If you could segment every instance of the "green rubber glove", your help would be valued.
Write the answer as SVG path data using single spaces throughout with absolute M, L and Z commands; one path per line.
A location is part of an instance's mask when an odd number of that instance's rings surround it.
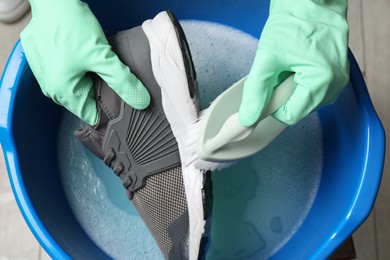
M 260 38 L 254 62 L 244 86 L 242 102 L 239 113 L 240 123 L 245 126 L 251 126 L 258 120 L 269 100 L 274 88 L 291 74 L 295 72 L 294 79 L 298 85 L 294 93 L 286 104 L 273 114 L 275 118 L 289 125 L 295 124 L 313 111 L 324 105 L 334 102 L 349 80 L 348 43 L 347 0 L 271 0 L 270 14 Z
M 106 81 L 123 100 L 131 106 L 137 109 L 144 109 L 149 105 L 150 101 L 149 93 L 143 85 L 118 58 L 111 48 L 98 21 L 91 11 L 86 3 L 78 0 L 30 0 L 32 11 L 32 19 L 25 29 L 21 32 L 21 41 L 29 64 L 44 94 L 65 107 L 71 112 L 87 123 L 93 125 L 97 123 L 98 117 L 94 96 L 92 76 L 89 72 L 95 72 Z

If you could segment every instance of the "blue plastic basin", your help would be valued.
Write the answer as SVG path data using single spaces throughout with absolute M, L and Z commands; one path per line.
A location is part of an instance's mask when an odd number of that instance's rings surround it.
M 58 173 L 57 143 L 58 129 L 63 109 L 42 95 L 27 63 L 19 41 L 10 56 L 0 83 L 0 136 L 11 184 L 18 204 L 23 215 L 31 230 L 50 256 L 54 258 L 95 259 L 108 257 L 88 236 L 82 229 L 73 214 L 65 197 Z M 350 54 L 351 72 L 350 82 L 346 88 L 349 94 L 347 98 L 339 99 L 335 104 L 322 108 L 319 112 L 323 134 L 324 160 L 323 172 L 318 193 L 307 217 L 296 233 L 272 258 L 277 259 L 301 259 L 314 258 L 323 259 L 331 255 L 337 247 L 357 229 L 370 213 L 379 188 L 384 160 L 385 142 L 384 130 L 371 102 L 360 70 L 352 54 Z M 269 5 L 269 1 L 250 1 L 216 0 L 202 1 L 150 0 L 140 1 L 118 0 L 108 5 L 106 1 L 94 0 L 90 5 L 104 28 L 109 34 L 138 25 L 144 20 L 152 17 L 160 11 L 168 9 L 172 10 L 179 19 L 195 19 L 216 22 L 231 26 L 258 37 L 267 18 Z

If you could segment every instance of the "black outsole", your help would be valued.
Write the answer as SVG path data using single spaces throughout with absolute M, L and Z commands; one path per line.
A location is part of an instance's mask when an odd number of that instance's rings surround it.
M 198 84 L 197 84 L 195 67 L 192 60 L 192 56 L 190 50 L 189 45 L 182 27 L 181 26 L 178 20 L 174 14 L 169 10 L 168 9 L 167 13 L 174 26 L 177 37 L 179 41 L 179 45 L 183 55 L 184 59 L 184 64 L 187 78 L 190 95 L 190 96 L 193 100 L 194 98 L 199 99 Z

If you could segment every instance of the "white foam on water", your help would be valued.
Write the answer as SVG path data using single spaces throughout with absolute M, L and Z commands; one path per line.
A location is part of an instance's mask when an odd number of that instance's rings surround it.
M 239 163 L 234 167 L 212 174 L 214 189 L 214 195 L 212 237 L 213 241 L 209 253 L 209 259 L 263 259 L 269 257 L 281 247 L 292 237 L 304 220 L 315 198 L 321 177 L 322 161 L 322 135 L 318 115 L 314 114 L 295 126 L 289 128 L 268 147 L 253 157 Z M 162 255 L 148 230 L 127 198 L 120 181 L 102 162 L 91 154 L 73 135 L 74 130 L 81 127 L 80 120 L 67 113 L 62 122 L 58 147 L 61 175 L 66 195 L 78 221 L 88 234 L 102 250 L 115 259 L 162 259 Z M 258 41 L 249 35 L 229 27 L 213 23 L 197 21 L 181 21 L 188 40 L 197 73 L 202 104 L 202 108 L 206 108 L 220 93 L 244 76 L 248 74 L 254 58 Z
M 184 31 L 189 44 L 193 60 L 196 70 L 199 87 L 202 109 L 207 108 L 212 101 L 222 92 L 240 79 L 248 74 L 254 58 L 258 43 L 256 39 L 236 29 L 227 26 L 214 23 L 190 20 L 186 20 L 181 22 Z

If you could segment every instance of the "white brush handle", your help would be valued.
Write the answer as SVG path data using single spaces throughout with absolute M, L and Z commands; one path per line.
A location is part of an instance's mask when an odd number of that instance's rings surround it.
M 213 150 L 217 150 L 226 145 L 226 141 L 231 142 L 236 142 L 244 139 L 248 137 L 254 130 L 257 125 L 257 122 L 254 126 L 248 127 L 243 126 L 239 123 L 238 112 L 229 117 L 225 122 L 220 131 L 215 138 L 209 140 L 205 145 L 213 149 Z
M 266 126 L 261 125 L 261 129 L 256 129 L 261 122 L 275 112 L 287 102 L 293 93 L 297 85 L 291 75 L 288 79 L 287 79 L 275 89 L 269 102 L 265 110 L 259 119 L 253 126 L 247 127 L 241 125 L 238 117 L 238 113 L 231 115 L 225 122 L 216 136 L 210 139 L 204 144 L 206 150 L 211 150 L 216 151 L 232 143 L 242 141 L 251 135 L 253 131 L 261 132 L 262 136 L 259 144 L 259 149 L 261 149 L 270 143 L 277 135 L 284 130 L 288 126 L 282 123 L 276 125 L 278 129 L 275 133 Z M 267 122 L 272 120 L 268 119 Z

